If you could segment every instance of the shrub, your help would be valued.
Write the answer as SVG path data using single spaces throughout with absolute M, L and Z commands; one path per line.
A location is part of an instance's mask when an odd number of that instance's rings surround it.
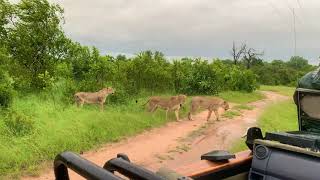
M 183 92 L 184 93 L 194 95 L 192 94 L 197 94 L 214 95 L 219 93 L 221 85 L 218 80 L 218 75 L 216 69 L 209 65 L 207 61 L 204 61 L 200 59 L 197 59 L 194 64 L 191 71 L 187 77 L 186 78 L 186 87 L 184 87 Z
M 257 89 L 258 85 L 257 81 L 257 77 L 251 70 L 247 70 L 242 68 L 238 66 L 232 66 L 229 70 L 229 72 L 225 74 L 225 86 L 227 86 L 227 90 L 243 91 L 250 92 L 251 92 Z
M 12 78 L 5 72 L 0 70 L 0 108 L 9 108 L 12 103 L 14 94 L 13 85 L 12 87 L 13 82 Z
M 106 101 L 116 104 L 123 104 L 129 101 L 130 98 L 129 95 L 124 89 L 120 88 L 115 88 L 115 92 L 112 96 L 111 94 L 106 98 L 110 99 Z
M 13 100 L 13 96 L 14 94 L 12 89 L 7 89 L 3 87 L 0 87 L 0 107 L 3 108 L 9 108 L 11 105 Z

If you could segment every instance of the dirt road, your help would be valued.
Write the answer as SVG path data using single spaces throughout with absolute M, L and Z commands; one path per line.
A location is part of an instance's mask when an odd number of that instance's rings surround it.
M 152 170 L 156 170 L 162 166 L 173 168 L 189 163 L 195 160 L 199 160 L 201 154 L 217 149 L 228 149 L 233 142 L 243 135 L 248 127 L 254 126 L 258 117 L 266 106 L 271 103 L 281 101 L 289 98 L 272 92 L 264 92 L 266 99 L 251 103 L 249 104 L 255 108 L 252 110 L 243 110 L 240 116 L 230 119 L 224 118 L 222 121 L 207 123 L 206 118 L 208 112 L 202 112 L 194 116 L 194 120 L 192 121 L 185 119 L 181 122 L 171 122 L 161 128 L 157 128 L 143 133 L 139 135 L 125 139 L 120 142 L 106 145 L 102 148 L 97 150 L 84 153 L 82 156 L 87 159 L 101 166 L 109 159 L 116 157 L 117 153 L 123 153 L 127 154 L 132 162 L 143 166 Z M 52 169 L 47 169 L 38 177 L 25 177 L 21 179 L 54 179 L 54 177 Z M 82 179 L 81 177 L 74 173 L 70 172 L 71 179 Z M 215 119 L 214 115 L 211 119 Z

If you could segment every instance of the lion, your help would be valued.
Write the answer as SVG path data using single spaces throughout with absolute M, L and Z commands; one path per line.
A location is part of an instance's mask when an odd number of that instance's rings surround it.
M 175 112 L 176 120 L 179 121 L 179 111 L 181 107 L 182 106 L 184 105 L 187 97 L 186 95 L 181 94 L 177 96 L 171 96 L 169 99 L 167 98 L 162 97 L 158 96 L 154 96 L 150 97 L 148 101 L 143 105 L 148 104 L 148 110 L 149 112 L 153 112 L 157 109 L 160 108 L 166 110 L 166 121 L 167 119 L 169 110 Z
M 216 97 L 206 97 L 196 96 L 192 98 L 191 103 L 191 108 L 189 113 L 188 114 L 188 119 L 191 120 L 192 120 L 191 116 L 199 107 L 204 108 L 209 110 L 207 118 L 207 120 L 208 122 L 211 116 L 213 110 L 214 114 L 215 112 L 216 120 L 219 121 L 219 115 L 218 111 L 219 107 L 221 107 L 225 109 L 223 110 L 228 110 L 229 108 L 229 103 L 224 100 L 220 98 Z
M 109 94 L 114 94 L 115 90 L 111 87 L 106 87 L 108 88 L 104 88 L 97 92 L 79 92 L 75 93 L 74 98 L 77 105 L 79 108 L 79 106 L 82 107 L 84 103 L 91 104 L 100 104 L 100 108 L 101 112 L 103 110 L 103 106 L 105 102 L 106 98 Z

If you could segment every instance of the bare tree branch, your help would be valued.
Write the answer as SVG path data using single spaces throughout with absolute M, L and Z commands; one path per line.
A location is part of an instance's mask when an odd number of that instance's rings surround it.
M 264 54 L 263 50 L 262 52 L 260 52 L 252 48 L 248 48 L 250 49 L 246 49 L 244 53 L 243 60 L 245 64 L 247 69 L 250 69 L 252 64 L 254 60 L 258 58 L 258 56 L 263 56 Z
M 239 47 L 241 48 L 237 48 L 235 44 L 235 42 L 233 42 L 232 51 L 231 49 L 231 54 L 233 58 L 234 64 L 237 65 L 241 57 L 245 52 L 246 48 L 246 44 L 243 44 Z

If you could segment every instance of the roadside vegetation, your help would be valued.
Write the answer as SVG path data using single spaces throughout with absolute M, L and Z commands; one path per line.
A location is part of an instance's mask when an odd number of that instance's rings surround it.
M 62 28 L 64 22 L 63 8 L 46 0 L 21 0 L 15 3 L 7 0 L 0 0 L 0 162 L 0 176 L 25 171 L 34 172 L 39 165 L 47 160 L 52 160 L 57 153 L 67 150 L 78 152 L 94 148 L 104 143 L 117 141 L 122 138 L 165 123 L 164 112 L 160 110 L 153 114 L 146 113 L 142 105 L 150 95 L 161 95 L 168 96 L 182 93 L 191 96 L 198 95 L 219 96 L 231 102 L 243 104 L 261 99 L 263 95 L 256 91 L 261 84 L 274 85 L 294 85 L 298 77 L 315 68 L 305 58 L 296 56 L 287 61 L 275 60 L 270 62 L 264 61 L 256 54 L 244 54 L 242 59 L 233 60 L 221 59 L 184 58 L 172 60 L 168 60 L 162 52 L 149 50 L 137 53 L 134 57 L 129 58 L 123 55 L 113 56 L 100 53 L 97 48 L 84 46 L 67 37 Z M 97 91 L 107 86 L 111 86 L 116 89 L 116 94 L 108 96 L 104 112 L 100 112 L 97 106 L 85 106 L 81 110 L 75 107 L 73 98 L 74 92 L 85 91 Z M 189 106 L 182 110 L 182 117 L 187 114 Z M 173 113 L 169 115 L 170 119 L 174 119 Z
M 276 131 L 274 132 L 281 131 L 288 131 L 297 130 L 298 128 L 297 111 L 296 106 L 293 101 L 292 99 L 286 101 L 270 105 L 270 106 L 266 108 L 266 109 L 258 120 L 258 127 L 262 128 L 263 134 L 268 131 L 271 132 Z M 290 97 L 290 99 L 293 94 L 295 88 L 290 87 L 286 87 L 280 86 L 281 87 L 273 86 L 263 86 L 262 85 L 261 90 L 273 91 L 283 95 L 289 96 Z M 233 152 L 238 152 L 247 149 L 247 147 L 245 144 L 245 138 L 240 139 L 234 143 L 230 150 Z
M 272 91 L 280 94 L 283 95 L 292 97 L 295 90 L 295 87 L 281 86 L 274 86 L 262 85 L 261 87 L 260 85 L 260 90 L 265 91 Z

